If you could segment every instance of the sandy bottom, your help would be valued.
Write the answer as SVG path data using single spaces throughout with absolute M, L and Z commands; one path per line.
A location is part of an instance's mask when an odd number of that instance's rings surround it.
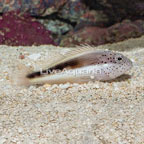
M 17 73 L 17 69 L 21 70 L 24 65 L 32 70 L 37 69 L 44 65 L 45 66 L 55 59 L 58 53 L 64 53 L 68 51 L 68 49 L 52 47 L 53 46 L 27 47 L 14 47 L 0 46 L 0 71 L 1 69 L 0 78 L 0 144 L 17 144 L 61 144 L 144 144 L 144 49 L 141 48 L 127 52 L 121 52 L 133 61 L 134 65 L 132 69 L 125 75 L 111 82 L 90 82 L 86 84 L 69 84 L 69 83 L 51 86 L 47 84 L 41 86 L 19 87 L 13 85 L 12 76 L 14 79 Z

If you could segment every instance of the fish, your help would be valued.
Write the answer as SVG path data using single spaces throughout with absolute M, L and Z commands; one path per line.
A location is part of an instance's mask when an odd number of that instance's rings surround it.
M 108 50 L 97 50 L 95 47 L 87 45 L 88 46 L 82 46 L 68 52 L 64 55 L 61 56 L 55 61 L 52 64 L 48 65 L 46 69 L 42 69 L 39 71 L 35 71 L 24 75 L 20 78 L 21 84 L 29 85 L 44 84 L 46 83 L 51 84 L 57 84 L 69 82 L 70 83 L 84 83 L 90 81 L 108 81 L 116 78 L 120 76 L 132 68 L 133 64 L 132 65 L 132 61 L 122 54 Z

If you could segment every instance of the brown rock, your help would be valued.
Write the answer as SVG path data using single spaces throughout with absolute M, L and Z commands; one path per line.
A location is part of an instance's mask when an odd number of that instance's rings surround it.
M 133 38 L 138 37 L 144 34 L 144 21 L 140 20 L 139 20 L 132 22 L 130 20 L 126 20 L 121 23 L 118 23 L 107 28 L 101 28 L 93 26 L 85 27 L 77 31 L 72 31 L 67 35 L 63 38 L 60 44 L 62 46 L 74 46 L 78 45 L 83 44 L 95 45 L 96 46 L 108 43 L 118 42 L 129 38 Z

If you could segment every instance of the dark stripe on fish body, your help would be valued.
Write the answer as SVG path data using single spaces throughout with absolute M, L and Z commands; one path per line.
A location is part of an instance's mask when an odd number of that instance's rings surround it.
M 72 68 L 71 69 L 79 65 L 79 62 L 76 60 L 69 60 L 69 61 L 62 63 L 59 64 L 46 70 L 39 71 L 35 72 L 32 73 L 27 75 L 26 77 L 29 78 L 33 78 L 41 76 L 43 74 L 51 74 L 54 70 L 59 71 L 65 70 L 63 69 L 68 67 Z

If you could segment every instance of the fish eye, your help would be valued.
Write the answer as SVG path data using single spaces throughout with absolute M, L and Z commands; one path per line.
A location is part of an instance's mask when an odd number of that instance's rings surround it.
M 116 58 L 120 61 L 123 59 L 120 57 Z

